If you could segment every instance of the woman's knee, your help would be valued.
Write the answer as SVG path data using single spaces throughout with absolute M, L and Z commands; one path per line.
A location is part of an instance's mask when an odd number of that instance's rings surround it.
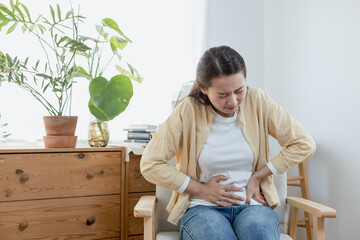
M 278 216 L 273 210 L 265 206 L 249 206 L 240 213 L 233 222 L 233 226 L 234 230 L 238 236 L 238 238 L 245 239 L 279 239 L 280 235 L 280 224 Z
M 182 218 L 180 222 L 180 239 L 186 240 L 203 239 L 209 239 L 207 240 L 216 239 L 237 239 L 228 220 L 220 213 L 215 210 L 202 206 L 198 206 L 193 209 L 189 209 Z

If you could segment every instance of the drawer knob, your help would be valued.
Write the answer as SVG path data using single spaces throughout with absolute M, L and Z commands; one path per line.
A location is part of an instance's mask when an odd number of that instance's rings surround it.
M 24 183 L 29 180 L 29 175 L 27 174 L 23 174 L 20 179 L 21 182 Z
M 28 222 L 26 221 L 24 221 L 20 223 L 20 226 L 19 224 L 20 229 L 24 229 L 28 227 Z
M 88 226 L 92 225 L 95 221 L 95 216 L 89 216 L 86 221 L 86 223 Z
M 95 177 L 95 173 L 92 171 L 91 171 L 87 173 L 87 178 L 91 179 Z
M 80 153 L 79 155 L 78 153 L 78 157 L 82 159 L 83 157 L 84 159 L 85 155 L 84 153 Z

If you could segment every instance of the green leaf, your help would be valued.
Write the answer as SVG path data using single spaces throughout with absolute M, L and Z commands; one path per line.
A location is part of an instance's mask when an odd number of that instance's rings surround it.
M 1 29 L 1 28 L 7 25 L 10 21 L 0 20 L 0 31 Z
M 0 20 L 7 21 L 12 20 L 10 19 L 9 19 L 3 14 L 2 13 L 0 10 Z
M 6 34 L 10 34 L 13 30 L 14 31 L 18 23 L 19 22 L 15 22 L 8 30 Z
M 57 4 L 57 12 L 59 21 L 61 21 L 61 10 L 59 4 Z
M 45 93 L 45 92 L 49 86 L 50 85 L 50 81 L 43 89 L 43 93 Z M 44 82 L 43 81 L 43 83 L 44 83 Z
M 6 57 L 7 61 L 11 67 L 12 64 L 12 60 L 10 56 L 11 55 L 6 54 Z
M 66 36 L 63 37 L 61 37 L 61 39 L 57 42 L 57 46 L 60 46 L 61 43 L 67 40 L 68 41 L 72 40 L 68 37 Z
M 103 38 L 107 40 L 109 35 L 109 34 L 105 32 L 103 27 L 99 25 L 96 25 L 96 29 L 97 31 Z
M 43 33 L 47 30 L 46 29 L 43 25 L 39 24 L 36 24 L 37 28 L 38 27 L 42 34 L 45 34 Z M 32 29 L 34 29 L 30 27 L 30 31 Z M 34 26 L 33 24 L 32 26 Z
M 22 32 L 25 33 L 27 29 L 27 28 L 26 24 L 23 24 L 22 28 Z
M 49 4 L 51 14 L 53 21 L 54 25 L 56 23 L 55 16 L 55 12 L 52 6 L 50 5 Z
M 36 25 L 32 24 L 31 24 L 29 28 L 29 31 L 32 32 L 34 30 L 34 26 Z
M 83 77 L 89 80 L 91 80 L 92 76 L 88 73 L 87 73 L 85 69 L 80 66 L 76 67 L 75 71 L 71 74 L 71 78 L 78 77 Z
M 10 5 L 13 11 L 15 11 L 14 6 L 13 0 L 8 1 L 10 2 Z
M 73 14 L 73 10 L 69 10 L 71 11 L 68 11 L 65 18 L 67 19 L 68 18 Z
M 97 39 L 86 36 L 79 35 L 79 40 L 83 41 L 90 40 L 96 43 L 100 43 L 102 41 L 97 40 Z
M 113 19 L 109 18 L 106 18 L 102 20 L 102 23 L 106 26 L 110 27 L 111 28 L 117 32 L 129 42 L 131 42 L 131 40 L 126 36 L 124 34 L 120 29 L 118 25 Z
M 30 14 L 28 9 L 24 4 L 20 3 L 20 4 L 26 13 L 30 22 L 31 22 L 31 19 Z
M 22 20 L 25 21 L 24 15 L 21 11 L 18 6 L 14 5 L 15 10 L 18 12 Z
M 6 13 L 10 16 L 11 16 L 13 20 L 16 20 L 16 16 L 14 15 L 12 11 L 11 11 L 5 6 L 0 6 L 0 10 L 1 10 Z
M 46 79 L 51 79 L 51 76 L 44 74 L 40 73 L 35 75 Z
M 40 60 L 38 60 L 35 65 L 35 69 L 36 71 L 39 64 Z
M 116 54 L 117 52 L 117 47 L 112 43 L 110 43 L 110 45 L 112 52 Z
M 121 49 L 121 50 L 125 48 L 128 42 L 125 40 L 118 37 L 113 36 L 110 40 L 110 43 L 114 45 L 116 48 Z
M 25 60 L 24 64 L 25 68 L 28 62 L 29 57 L 28 56 Z
M 137 74 L 132 74 L 132 73 L 126 70 L 120 66 L 119 65 L 115 65 L 115 67 L 119 72 L 120 73 L 130 78 L 131 79 L 140 83 L 143 81 L 143 78 L 139 75 L 137 71 L 135 69 L 136 73 Z
M 96 117 L 98 119 L 103 121 L 107 121 L 108 118 L 105 113 L 98 108 L 92 104 L 91 100 L 89 100 L 88 105 L 90 111 L 92 115 Z
M 130 79 L 123 75 L 117 75 L 113 77 L 109 81 L 102 77 L 98 77 L 94 79 L 90 82 L 89 88 L 90 96 L 90 100 L 93 106 L 94 106 L 103 112 L 106 117 L 102 116 L 98 116 L 91 112 L 94 116 L 100 120 L 106 121 L 111 120 L 117 116 L 126 109 L 128 105 L 133 94 L 133 87 Z

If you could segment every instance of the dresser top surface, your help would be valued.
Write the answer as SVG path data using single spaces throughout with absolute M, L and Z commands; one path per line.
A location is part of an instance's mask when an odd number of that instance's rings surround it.
M 10 146 L 4 147 L 0 146 L 0 154 L 15 153 L 44 153 L 65 152 L 108 152 L 121 151 L 125 151 L 125 147 L 121 146 L 114 146 L 97 148 L 86 146 L 79 146 L 75 148 L 47 148 L 36 146 L 18 146 L 14 147 Z

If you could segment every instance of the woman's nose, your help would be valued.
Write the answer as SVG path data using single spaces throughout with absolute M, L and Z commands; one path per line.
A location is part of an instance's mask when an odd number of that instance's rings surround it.
M 229 99 L 228 102 L 228 104 L 232 106 L 237 105 L 238 101 L 237 100 L 237 95 L 236 94 L 232 94 Z

